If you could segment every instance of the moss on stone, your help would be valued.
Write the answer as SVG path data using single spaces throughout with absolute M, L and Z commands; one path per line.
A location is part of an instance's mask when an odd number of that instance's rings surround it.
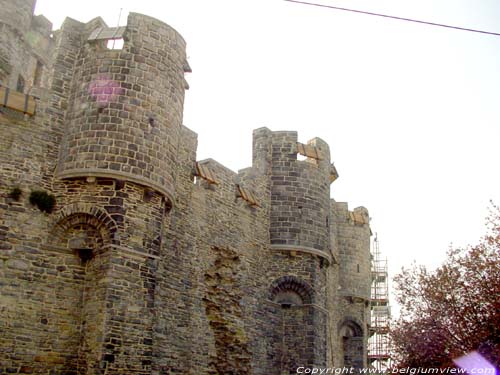
M 30 203 L 37 206 L 42 212 L 51 213 L 55 207 L 56 201 L 54 196 L 44 191 L 32 191 L 29 198 Z
M 16 201 L 20 201 L 19 200 L 22 194 L 22 190 L 18 187 L 14 187 L 10 192 L 8 197 Z

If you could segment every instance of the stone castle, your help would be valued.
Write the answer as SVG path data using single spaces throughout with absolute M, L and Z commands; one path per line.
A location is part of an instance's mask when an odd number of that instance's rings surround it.
M 254 130 L 252 166 L 235 173 L 212 159 L 196 161 L 197 135 L 182 124 L 184 93 L 188 86 L 183 75 L 189 71 L 183 38 L 163 21 L 131 12 L 126 27 L 109 27 L 99 18 L 83 23 L 67 18 L 60 29 L 52 32 L 52 25 L 43 15 L 33 16 L 35 0 L 0 0 L 0 307 L 0 373 L 68 375 L 113 374 L 153 375 L 180 374 L 293 374 L 311 367 L 366 367 L 370 309 L 370 234 L 368 211 L 362 207 L 349 211 L 347 205 L 330 199 L 330 185 L 337 177 L 326 142 L 318 138 L 301 144 L 295 131 Z

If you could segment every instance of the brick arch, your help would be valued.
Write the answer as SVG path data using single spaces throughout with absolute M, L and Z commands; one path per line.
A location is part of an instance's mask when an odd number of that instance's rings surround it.
M 269 296 L 271 300 L 275 300 L 278 295 L 282 293 L 293 292 L 300 296 L 304 304 L 311 304 L 313 301 L 314 291 L 310 285 L 304 281 L 294 276 L 284 276 L 277 279 L 271 284 Z
M 362 324 L 360 324 L 356 318 L 351 317 L 347 317 L 340 321 L 338 325 L 338 331 L 340 335 L 344 329 L 350 330 L 353 334 L 352 337 L 362 337 L 363 335 L 363 331 Z
M 49 234 L 49 241 L 54 243 L 61 239 L 69 229 L 79 224 L 85 224 L 89 225 L 97 230 L 102 238 L 104 244 L 113 244 L 114 236 L 117 230 L 116 222 L 111 218 L 105 210 L 90 204 L 82 203 L 73 203 L 62 208 L 54 219 L 54 223 Z
M 347 317 L 339 323 L 338 328 L 339 341 L 342 354 L 342 366 L 349 368 L 359 369 L 363 368 L 366 364 L 364 349 L 365 346 L 362 326 L 358 321 L 358 320 L 352 317 Z

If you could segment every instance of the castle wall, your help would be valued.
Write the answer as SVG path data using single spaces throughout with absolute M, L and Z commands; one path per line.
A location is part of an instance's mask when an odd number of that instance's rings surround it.
M 2 309 L 7 319 L 5 323 L 22 322 L 22 328 L 16 329 L 9 325 L 3 327 L 6 333 L 0 341 L 1 362 L 12 368 L 21 368 L 41 374 L 49 369 L 55 374 L 88 374 L 98 373 L 105 370 L 109 373 L 128 371 L 139 374 L 151 373 L 152 358 L 154 294 L 159 248 L 158 240 L 163 212 L 162 198 L 156 194 L 144 201 L 145 192 L 143 188 L 128 183 L 123 186 L 112 180 L 100 180 L 92 185 L 83 180 L 75 180 L 58 186 L 54 192 L 60 210 L 53 214 L 44 214 L 27 202 L 26 191 L 19 202 L 10 202 L 2 208 L 2 280 L 8 280 L 9 285 L 2 289 Z M 91 236 L 88 226 L 92 228 L 116 227 L 110 239 L 91 246 L 92 258 L 85 263 L 79 254 L 80 246 L 71 244 L 79 238 L 72 235 L 82 232 L 85 239 Z M 12 357 L 7 354 L 13 350 Z
M 21 92 L 28 93 L 35 88 L 47 85 L 44 81 L 50 60 L 50 56 L 53 46 L 52 40 L 50 36 L 52 24 L 42 16 L 33 17 L 33 11 L 35 4 L 35 0 L 17 0 L 13 1 L 7 0 L 0 0 L 0 7 L 1 11 L 0 18 L 0 84 L 17 90 L 18 84 L 22 84 Z
M 204 163 L 212 172 L 218 183 L 212 185 L 199 178 L 194 183 L 192 175 L 195 159 L 192 149 L 179 153 L 182 161 L 177 180 L 177 201 L 170 215 L 166 244 L 163 255 L 165 260 L 160 267 L 164 276 L 159 289 L 158 304 L 167 308 L 159 309 L 157 337 L 159 341 L 158 370 L 173 373 L 203 373 L 209 374 L 230 373 L 251 373 L 253 365 L 252 356 L 255 334 L 255 322 L 247 317 L 252 316 L 259 296 L 260 281 L 258 275 L 267 242 L 267 231 L 266 186 L 265 179 L 246 180 L 242 174 L 238 175 L 211 159 Z M 236 194 L 236 181 L 252 189 L 262 207 L 252 208 Z M 183 145 L 191 145 L 195 143 L 194 135 L 185 128 Z
M 30 189 L 40 189 L 43 185 L 42 174 L 45 158 L 46 135 L 44 129 L 38 127 L 36 121 L 14 120 L 8 113 L 0 116 L 0 126 L 3 136 L 0 141 L 1 159 L 0 167 L 2 203 L 0 205 L 0 277 L 2 281 L 2 289 L 0 302 L 2 313 L 2 333 L 0 343 L 1 363 L 12 366 L 22 363 L 26 371 L 45 371 L 48 362 L 55 367 L 63 368 L 67 364 L 73 366 L 76 362 L 79 326 L 77 322 L 80 314 L 80 293 L 84 270 L 73 254 L 62 253 L 53 248 L 40 246 L 45 242 L 50 225 L 50 218 L 28 203 Z M 9 196 L 15 186 L 21 188 L 22 192 L 19 202 Z
M 69 19 L 50 37 L 48 20 L 32 14 L 33 0 L 19 2 L 17 36 L 1 41 L 0 52 L 20 35 L 42 35 L 48 47 L 45 56 L 39 56 L 41 43 L 21 43 L 13 55 L 1 54 L 12 62 L 25 56 L 30 62 L 42 61 L 45 69 L 37 91 L 37 109 L 34 117 L 6 109 L 0 116 L 0 174 L 0 312 L 7 318 L 0 322 L 0 372 L 62 375 L 119 374 L 293 374 L 298 366 L 365 366 L 370 273 L 368 212 L 361 208 L 350 212 L 346 205 L 330 201 L 330 158 L 328 145 L 318 138 L 308 142 L 321 156 L 298 161 L 297 132 L 273 132 L 266 128 L 254 130 L 252 166 L 235 173 L 212 159 L 197 162 L 212 173 L 215 184 L 196 174 L 196 134 L 181 124 L 187 66 L 184 43 L 179 34 L 163 23 L 146 16 L 131 13 L 124 34 L 123 50 L 106 49 L 106 40 L 89 38 L 99 29 L 110 30 L 99 17 L 85 24 Z M 51 212 L 41 212 L 28 198 L 31 191 L 42 189 L 55 197 L 56 204 Z M 15 186 L 23 190 L 18 200 L 9 196 Z M 0 17 L 0 27 L 15 29 Z M 32 66 L 22 71 L 29 77 Z M 19 72 L 5 74 L 10 79 Z
M 47 370 L 47 365 L 61 370 L 65 365 L 76 366 L 79 337 L 80 295 L 84 270 L 72 254 L 61 253 L 55 249 L 40 245 L 45 242 L 50 224 L 49 215 L 43 214 L 27 202 L 30 190 L 46 189 L 49 183 L 44 177 L 51 161 L 47 152 L 54 144 L 48 132 L 45 119 L 41 116 L 29 116 L 3 107 L 0 116 L 0 192 L 2 199 L 0 206 L 0 278 L 2 286 L 0 294 L 0 309 L 3 317 L 0 329 L 0 372 L 42 373 Z M 52 46 L 47 26 L 40 17 L 32 17 L 34 1 L 2 2 L 2 14 L 0 18 L 0 83 L 16 91 L 19 74 L 24 77 L 23 92 L 33 92 L 34 86 L 41 87 L 45 81 L 35 82 L 36 61 L 49 61 Z M 48 94 L 42 90 L 38 90 L 37 109 L 43 114 Z M 15 187 L 22 189 L 19 201 L 9 197 Z
M 78 351 L 78 373 L 121 373 L 125 371 L 140 374 L 151 373 L 154 307 L 154 298 L 159 250 L 161 245 L 161 228 L 165 211 L 164 199 L 158 194 L 151 193 L 143 187 L 131 183 L 108 179 L 99 179 L 90 183 L 81 178 L 57 183 L 54 191 L 61 209 L 59 215 L 53 221 L 53 230 L 63 231 L 68 241 L 58 241 L 57 246 L 73 254 L 85 267 L 84 291 L 82 295 L 82 314 L 80 322 L 81 346 Z M 91 217 L 93 226 L 102 232 L 104 227 L 108 233 L 103 240 L 91 245 L 78 245 L 78 237 L 69 236 L 74 229 L 88 222 Z M 90 259 L 85 262 L 80 251 L 90 249 Z M 83 227 L 83 238 L 87 241 L 93 235 Z

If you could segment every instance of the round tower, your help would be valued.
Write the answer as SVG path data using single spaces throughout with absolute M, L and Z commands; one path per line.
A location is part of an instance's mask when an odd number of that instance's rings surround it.
M 173 201 L 177 146 L 181 130 L 184 96 L 187 85 L 183 74 L 190 69 L 186 61 L 185 42 L 179 33 L 166 24 L 148 16 L 131 13 L 126 27 L 112 28 L 102 27 L 91 31 L 85 38 L 73 80 L 72 103 L 67 113 L 67 126 L 61 150 L 57 176 L 64 179 L 79 177 L 108 177 L 132 182 L 152 188 Z
M 275 338 L 270 341 L 271 357 L 280 361 L 270 361 L 269 368 L 293 372 L 300 365 L 323 367 L 327 365 L 327 317 L 325 313 L 327 305 L 327 265 L 332 263 L 329 235 L 330 231 L 330 154 L 328 145 L 317 137 L 306 144 L 297 142 L 297 132 L 285 131 L 271 132 L 266 129 L 260 129 L 254 133 L 254 163 L 263 170 L 267 169 L 270 176 L 271 206 L 270 213 L 270 242 L 271 258 L 269 274 L 273 279 L 273 292 L 270 299 L 275 304 L 274 310 L 269 311 L 268 320 L 274 326 L 269 328 Z M 294 350 L 301 346 L 301 351 Z
M 318 255 L 331 261 L 329 237 L 330 175 L 330 153 L 328 145 L 318 137 L 310 141 L 306 145 L 297 143 L 297 132 L 273 132 L 272 137 L 271 187 L 271 212 L 270 231 L 271 247 L 276 250 L 283 250 L 304 252 Z M 299 154 L 306 155 L 303 160 L 297 160 Z
M 347 222 L 342 227 L 341 237 L 343 237 L 343 243 L 342 250 L 339 255 L 340 269 L 339 281 L 340 285 L 340 291 L 343 296 L 364 301 L 369 301 L 371 292 L 371 268 L 370 241 L 371 231 L 369 225 L 369 214 L 367 209 L 363 207 L 359 207 L 347 212 Z
M 371 270 L 370 239 L 371 234 L 368 211 L 362 206 L 349 211 L 346 204 L 339 203 L 335 206 L 335 211 L 339 250 L 338 257 L 339 264 L 338 307 L 337 333 L 338 347 L 336 363 L 340 366 L 350 367 L 356 369 L 365 368 L 367 364 L 367 342 L 369 335 L 371 290 L 372 274 Z

